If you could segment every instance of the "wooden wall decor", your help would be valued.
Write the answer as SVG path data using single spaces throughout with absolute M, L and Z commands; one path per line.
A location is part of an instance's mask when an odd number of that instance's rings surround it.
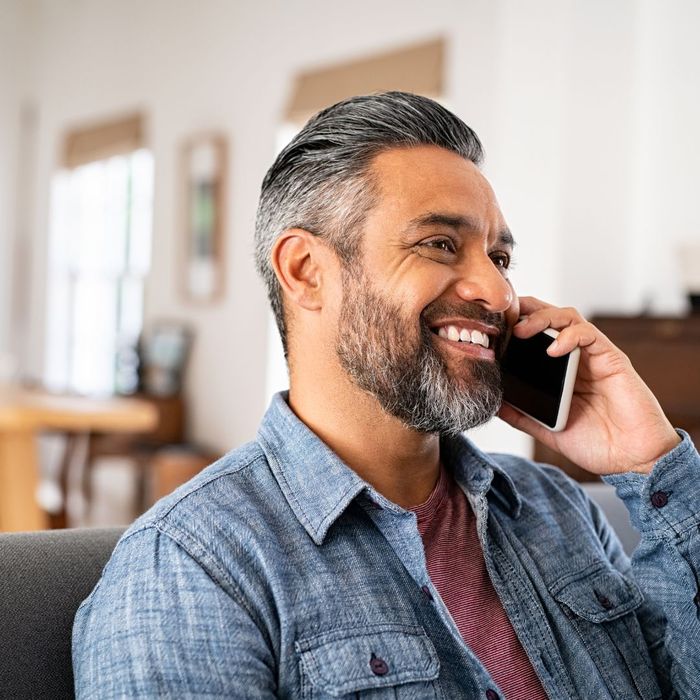
M 221 134 L 205 134 L 191 139 L 184 145 L 182 153 L 182 199 L 184 203 L 183 221 L 184 251 L 184 295 L 189 301 L 205 303 L 211 302 L 221 297 L 225 284 L 224 247 L 224 234 L 226 222 L 226 183 L 228 166 L 227 143 Z

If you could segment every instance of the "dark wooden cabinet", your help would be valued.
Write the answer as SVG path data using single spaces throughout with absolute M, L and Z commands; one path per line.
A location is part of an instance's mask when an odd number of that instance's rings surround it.
M 700 314 L 683 317 L 661 317 L 643 316 L 631 317 L 597 316 L 590 319 L 603 333 L 629 357 L 636 370 L 654 393 L 672 424 L 689 432 L 695 443 L 700 445 Z M 568 474 L 581 481 L 589 481 L 598 479 L 557 453 L 536 442 L 535 449 L 535 460 L 561 466 Z

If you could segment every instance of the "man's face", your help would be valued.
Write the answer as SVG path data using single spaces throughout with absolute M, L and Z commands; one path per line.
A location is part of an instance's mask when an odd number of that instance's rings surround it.
M 377 398 L 384 410 L 402 420 L 407 426 L 422 432 L 456 433 L 486 422 L 497 412 L 502 400 L 501 377 L 498 360 L 502 354 L 509 330 L 518 316 L 518 300 L 506 275 L 513 244 L 491 189 L 475 165 L 454 153 L 435 147 L 418 147 L 386 151 L 376 158 L 372 168 L 380 189 L 379 201 L 368 215 L 358 259 L 343 273 L 343 295 L 335 346 L 342 367 L 357 385 Z

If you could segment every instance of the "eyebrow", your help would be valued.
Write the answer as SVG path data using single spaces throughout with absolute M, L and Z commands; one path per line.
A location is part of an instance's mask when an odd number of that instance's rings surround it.
M 452 228 L 457 231 L 461 229 L 466 229 L 474 231 L 479 229 L 480 227 L 476 219 L 468 216 L 456 215 L 433 212 L 429 212 L 411 220 L 402 234 L 409 235 L 417 229 L 440 225 Z M 506 227 L 498 232 L 497 242 L 504 246 L 515 248 L 516 242 L 510 230 Z

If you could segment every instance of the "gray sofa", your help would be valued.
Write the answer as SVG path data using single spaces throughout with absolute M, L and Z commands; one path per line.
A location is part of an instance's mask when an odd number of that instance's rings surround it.
M 77 607 L 93 588 L 123 529 L 70 529 L 28 533 L 0 533 L 0 698 L 43 700 L 74 697 L 71 658 L 71 629 Z
M 603 482 L 590 482 L 581 484 L 589 497 L 601 507 L 609 523 L 616 533 L 627 554 L 631 555 L 640 540 L 640 533 L 633 528 L 628 512 L 624 504 L 617 496 L 613 487 Z

